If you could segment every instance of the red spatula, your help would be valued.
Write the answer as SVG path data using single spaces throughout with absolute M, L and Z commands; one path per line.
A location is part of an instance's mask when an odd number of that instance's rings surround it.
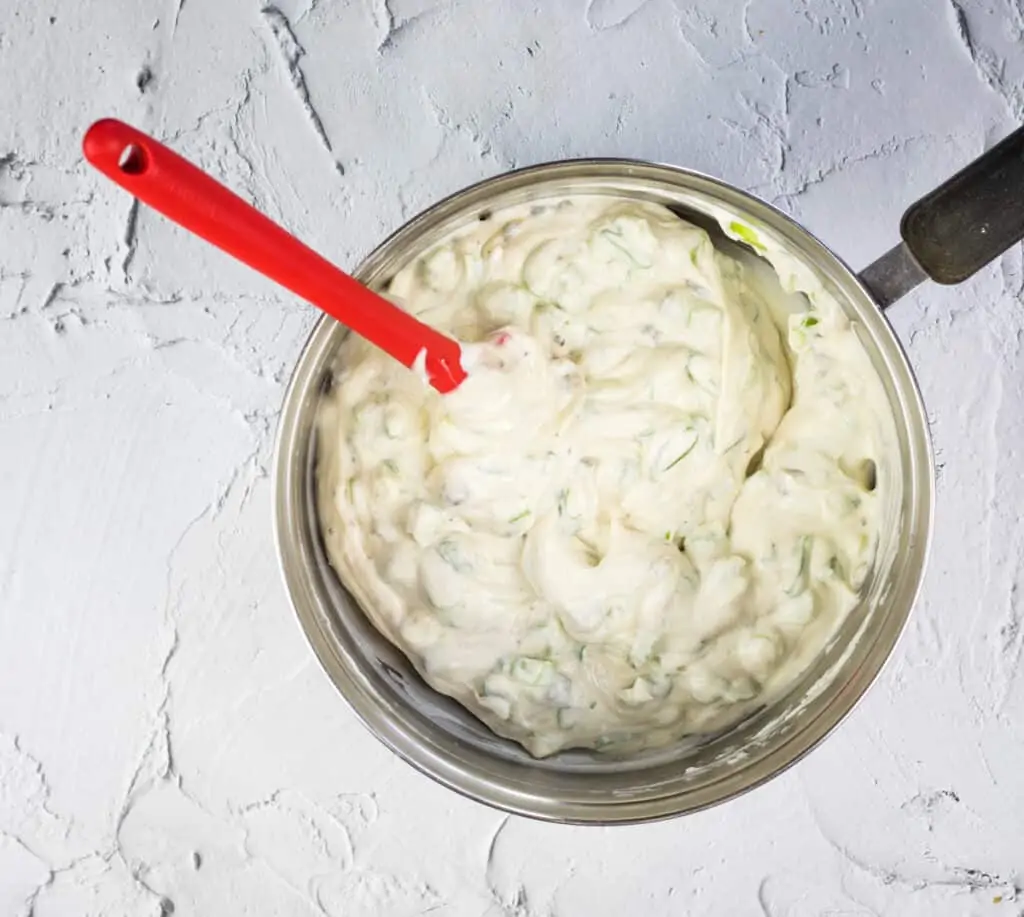
M 153 209 L 321 309 L 410 368 L 423 352 L 429 382 L 442 394 L 455 389 L 465 377 L 458 343 L 424 324 L 347 275 L 204 172 L 151 137 L 116 119 L 103 119 L 90 126 L 82 145 L 85 157 L 99 171 Z

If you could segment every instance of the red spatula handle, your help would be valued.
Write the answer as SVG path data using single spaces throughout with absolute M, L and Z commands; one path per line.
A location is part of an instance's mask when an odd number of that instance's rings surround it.
M 430 328 L 351 278 L 204 172 L 151 137 L 118 120 L 106 119 L 93 123 L 82 140 L 85 158 L 107 177 L 155 210 L 305 299 L 411 368 L 421 351 L 426 351 L 426 370 L 431 384 L 441 393 L 453 390 L 464 378 L 458 343 Z

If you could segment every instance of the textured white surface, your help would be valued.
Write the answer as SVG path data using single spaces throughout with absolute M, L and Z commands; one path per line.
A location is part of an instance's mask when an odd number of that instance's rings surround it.
M 725 807 L 653 827 L 571 829 L 506 818 L 440 789 L 397 760 L 364 731 L 320 671 L 291 614 L 275 567 L 267 470 L 281 391 L 314 313 L 146 211 L 82 166 L 79 135 L 92 118 L 113 113 L 167 139 L 338 262 L 350 265 L 413 212 L 465 184 L 516 165 L 574 155 L 626 155 L 673 162 L 712 172 L 777 202 L 859 267 L 894 242 L 901 209 L 1024 119 L 1024 11 L 1019 0 L 556 0 L 532 6 L 513 0 L 285 0 L 262 10 L 258 0 L 6 0 L 0 21 L 0 915 L 319 914 L 543 917 L 547 915 L 1014 915 L 1024 912 L 1024 641 L 1020 453 L 1024 440 L 1023 274 L 1019 247 L 961 289 L 923 288 L 891 312 L 926 393 L 941 467 L 936 541 L 924 595 L 898 652 L 856 713 L 823 747 L 778 780 Z

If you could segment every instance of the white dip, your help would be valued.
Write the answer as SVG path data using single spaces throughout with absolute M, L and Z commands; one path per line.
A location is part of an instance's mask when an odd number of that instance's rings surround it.
M 440 395 L 392 359 L 351 335 L 336 357 L 335 383 L 319 411 L 319 515 L 331 563 L 380 631 L 407 654 L 430 685 L 462 703 L 489 726 L 540 757 L 570 746 L 636 750 L 725 726 L 792 685 L 855 604 L 876 551 L 881 499 L 873 471 L 892 421 L 877 375 L 839 306 L 819 289 L 810 298 L 784 294 L 776 276 L 755 258 L 737 260 L 717 252 L 706 234 L 658 206 L 592 195 L 502 211 L 456 234 L 396 275 L 388 293 L 422 320 L 463 340 L 467 380 L 450 395 Z

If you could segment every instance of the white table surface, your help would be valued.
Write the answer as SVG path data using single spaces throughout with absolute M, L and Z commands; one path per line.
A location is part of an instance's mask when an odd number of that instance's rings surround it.
M 858 267 L 893 244 L 903 208 L 1024 120 L 1024 11 L 1019 0 L 390 0 L 280 0 L 274 13 L 253 0 L 6 0 L 0 7 L 0 915 L 380 915 L 454 917 L 637 915 L 985 915 L 1019 917 L 1024 903 L 1024 595 L 1021 458 L 1024 453 L 1024 274 L 1019 247 L 959 289 L 922 288 L 890 312 L 926 394 L 940 464 L 938 524 L 925 590 L 902 644 L 856 713 L 807 760 L 753 794 L 699 815 L 635 829 L 566 828 L 505 817 L 436 786 L 391 755 L 361 727 L 319 668 L 288 606 L 272 546 L 268 468 L 283 387 L 315 313 L 161 220 L 83 167 L 79 135 L 93 118 L 114 114 L 168 140 L 342 265 L 352 265 L 391 230 L 444 193 L 513 167 L 566 156 L 618 155 L 674 162 L 718 175 L 778 203 Z

